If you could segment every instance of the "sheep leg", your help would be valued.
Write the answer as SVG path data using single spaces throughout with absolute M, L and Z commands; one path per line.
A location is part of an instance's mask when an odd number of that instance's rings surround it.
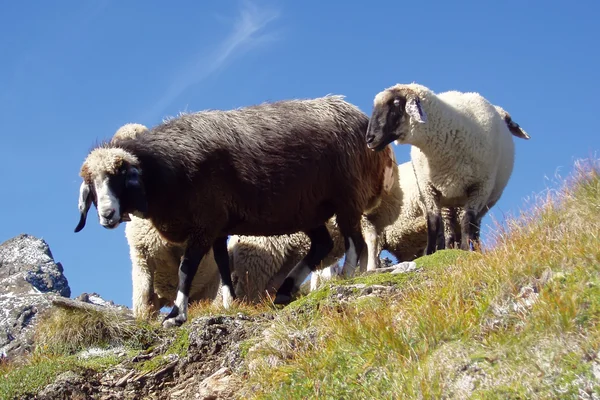
M 149 319 L 155 316 L 160 309 L 157 305 L 156 297 L 153 285 L 154 280 L 152 271 L 145 256 L 132 249 L 131 253 L 132 265 L 132 302 L 133 314 L 135 318 L 145 319 Z
M 364 238 L 366 244 L 366 248 L 362 251 L 359 264 L 361 273 L 365 271 L 365 266 L 367 271 L 375 270 L 378 266 L 378 234 L 375 227 L 373 223 L 366 218 L 363 220 Z
M 482 217 L 478 216 L 475 221 L 473 228 L 473 250 L 477 250 L 479 248 L 480 244 L 480 231 L 481 221 Z
M 365 248 L 365 242 L 360 227 L 360 222 L 353 224 L 346 224 L 343 219 L 338 217 L 338 223 L 340 231 L 344 238 L 345 250 L 345 258 L 342 270 L 343 277 L 347 278 L 353 276 L 359 260 L 359 256 Z
M 461 250 L 470 251 L 473 244 L 473 250 L 478 247 L 481 220 L 487 212 L 497 201 L 497 199 L 489 200 L 491 189 L 492 191 L 490 180 L 484 184 L 474 184 L 467 188 L 467 194 L 468 200 L 463 209 L 463 214 L 461 220 Z
M 322 270 L 318 271 L 314 271 L 311 275 L 310 287 L 309 291 L 314 291 L 317 289 L 321 279 L 321 273 L 325 270 Z
M 437 250 L 441 250 L 445 248 L 446 247 L 445 234 L 445 229 L 444 218 L 442 217 L 440 218 L 440 222 L 441 226 L 438 230 L 437 235 L 436 246 Z
M 444 229 L 445 245 L 446 248 L 455 248 L 458 242 L 460 244 L 460 226 L 458 222 L 457 213 L 458 212 L 457 208 L 452 207 L 442 208 L 442 221 Z
M 460 247 L 462 251 L 463 250 L 467 251 L 471 250 L 471 243 L 475 244 L 478 235 L 477 220 L 476 213 L 472 210 L 466 210 L 463 215 L 461 219 L 461 238 L 462 238 Z
M 358 257 L 359 251 L 362 251 L 365 246 L 364 240 L 361 234 L 360 233 L 345 237 L 344 236 L 344 241 L 346 250 L 342 273 L 345 278 L 352 277 L 358 264 Z
M 474 249 L 480 247 L 480 239 L 481 223 L 483 218 L 492 207 L 496 204 L 498 200 L 496 199 L 497 200 L 490 201 L 477 215 L 476 222 L 474 228 Z
M 442 219 L 440 213 L 428 212 L 427 215 L 427 240 L 426 255 L 432 254 L 436 251 L 436 247 L 439 243 L 438 242 L 438 234 L 442 227 Z
M 227 236 L 216 239 L 213 245 L 213 254 L 219 270 L 222 284 L 223 307 L 229 309 L 233 301 L 236 298 L 231 275 L 229 261 L 229 257 L 227 247 Z
M 425 252 L 426 255 L 433 254 L 436 250 L 441 250 L 445 248 L 445 244 L 444 240 L 439 241 L 439 235 L 444 233 L 443 230 L 442 214 L 441 199 L 441 192 L 435 188 L 432 184 L 426 185 L 426 194 L 423 198 L 426 213 L 427 231 L 427 244 Z
M 307 254 L 290 272 L 278 290 L 273 304 L 287 304 L 292 301 L 292 296 L 297 293 L 302 283 L 310 273 L 316 270 L 316 266 L 320 264 L 323 259 L 330 253 L 334 245 L 333 241 L 325 225 L 322 225 L 314 229 L 305 232 L 310 240 L 310 247 Z
M 285 279 L 291 271 L 295 265 L 293 262 L 284 262 L 280 270 L 275 275 L 271 277 L 266 286 L 266 290 L 269 292 L 276 291 L 282 284 Z
M 200 263 L 205 254 L 209 251 L 210 245 L 205 244 L 201 245 L 192 245 L 188 244 L 181 259 L 179 270 L 179 274 L 178 291 L 174 305 L 171 311 L 165 318 L 162 323 L 164 327 L 172 327 L 182 325 L 187 319 L 188 304 L 191 285 Z

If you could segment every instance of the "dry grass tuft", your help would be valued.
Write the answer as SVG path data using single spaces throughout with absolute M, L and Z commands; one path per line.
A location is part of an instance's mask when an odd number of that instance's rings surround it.
M 150 345 L 157 337 L 156 328 L 146 323 L 128 318 L 118 312 L 110 310 L 104 311 L 73 309 L 54 308 L 44 314 L 36 326 L 34 335 L 36 346 L 36 352 L 44 354 L 68 355 L 89 347 L 104 347 L 125 345 L 131 348 L 140 349 Z

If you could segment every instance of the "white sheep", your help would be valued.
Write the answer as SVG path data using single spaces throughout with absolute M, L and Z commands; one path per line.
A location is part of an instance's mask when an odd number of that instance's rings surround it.
M 394 140 L 398 144 L 411 144 L 411 158 L 415 168 L 418 183 L 427 212 L 427 240 L 426 255 L 435 252 L 437 242 L 438 249 L 444 247 L 444 241 L 437 240 L 443 233 L 441 207 L 463 207 L 464 211 L 461 221 L 461 249 L 468 250 L 477 237 L 477 225 L 483 215 L 499 200 L 512 172 L 514 161 L 514 145 L 511 134 L 524 139 L 530 139 L 521 129 L 512 129 L 498 109 L 478 93 L 464 93 L 453 91 L 436 94 L 423 85 L 414 83 L 395 85 L 377 94 L 374 100 L 374 106 L 366 137 L 368 147 L 378 152 Z
M 125 232 L 126 238 L 129 246 L 132 265 L 132 307 L 134 316 L 138 318 L 154 318 L 163 306 L 172 306 L 177 294 L 178 272 L 181 257 L 184 251 L 183 247 L 169 243 L 162 238 L 149 220 L 129 214 L 130 222 L 126 223 Z M 202 300 L 213 300 L 217 298 L 221 283 L 219 272 L 211 250 L 202 260 L 197 274 L 194 278 L 190 292 L 190 302 Z M 119 128 L 113 136 L 112 140 L 132 138 L 149 130 L 142 124 L 128 123 Z
M 308 253 L 310 246 L 310 240 L 306 234 L 300 232 L 292 234 L 269 236 L 255 236 L 235 235 L 231 236 L 228 245 L 228 251 L 236 295 L 250 302 L 258 302 L 265 298 L 267 293 L 274 294 L 293 267 Z M 335 222 L 335 217 L 325 223 L 333 241 L 333 248 L 326 258 L 320 263 L 319 269 L 337 263 L 344 254 L 344 241 Z M 364 271 L 364 263 L 361 259 L 360 268 Z

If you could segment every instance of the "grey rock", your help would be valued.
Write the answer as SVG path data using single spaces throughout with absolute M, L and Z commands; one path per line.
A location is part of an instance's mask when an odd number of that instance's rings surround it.
M 399 263 L 394 266 L 394 270 L 390 273 L 394 274 L 405 273 L 409 272 L 414 271 L 417 269 L 417 265 L 414 261 L 410 261 L 408 262 L 403 262 Z
M 30 350 L 32 345 L 32 328 L 39 313 L 51 306 L 52 297 L 69 297 L 71 292 L 61 264 L 55 262 L 48 244 L 43 240 L 27 234 L 22 234 L 0 244 L 0 356 L 11 358 L 21 355 Z
M 85 399 L 90 398 L 86 390 L 83 377 L 71 371 L 68 371 L 61 374 L 56 378 L 55 382 L 47 386 L 41 391 L 38 393 L 37 398 L 42 399 Z
M 55 262 L 49 247 L 47 243 L 43 240 L 27 234 L 21 234 L 1 244 L 0 245 L 0 281 L 22 273 L 24 280 L 36 289 L 43 293 L 53 292 L 65 297 L 70 297 L 71 291 L 66 278 L 61 264 Z

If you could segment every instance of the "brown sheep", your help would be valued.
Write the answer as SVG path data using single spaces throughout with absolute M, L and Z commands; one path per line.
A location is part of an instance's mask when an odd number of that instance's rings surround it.
M 83 179 L 79 198 L 80 220 L 75 232 L 82 230 L 92 202 L 97 207 L 100 224 L 109 229 L 115 228 L 129 213 L 150 219 L 165 241 L 186 245 L 179 270 L 178 292 L 174 307 L 163 322 L 164 326 L 178 326 L 186 321 L 190 287 L 201 259 L 212 247 L 222 280 L 224 299 L 234 299 L 227 249 L 227 237 L 232 234 L 269 236 L 303 231 L 312 240 L 309 252 L 293 269 L 278 290 L 275 303 L 287 304 L 305 279 L 331 250 L 333 243 L 324 223 L 335 214 L 346 248 L 345 267 L 354 272 L 364 245 L 360 224 L 362 214 L 378 205 L 382 193 L 394 184 L 389 171 L 396 167 L 389 151 L 371 152 L 364 143 L 369 118 L 355 106 L 343 100 L 342 96 L 326 96 L 317 99 L 280 101 L 225 111 L 214 110 L 182 115 L 159 124 L 147 134 L 97 146 L 86 158 L 80 172 Z

